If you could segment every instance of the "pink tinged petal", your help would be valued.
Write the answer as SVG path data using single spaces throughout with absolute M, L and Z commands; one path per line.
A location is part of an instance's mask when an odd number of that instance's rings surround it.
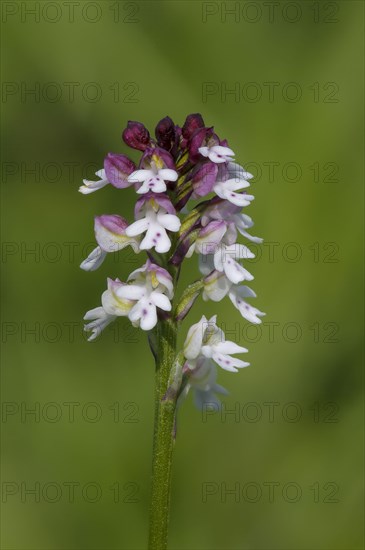
M 196 251 L 202 254 L 210 254 L 215 252 L 223 237 L 227 229 L 226 225 L 224 221 L 212 221 L 200 231 L 197 239 L 196 240 Z
M 204 334 L 207 324 L 207 320 L 205 316 L 202 316 L 201 320 L 197 323 L 192 326 L 189 330 L 184 344 L 184 355 L 188 360 L 192 360 L 197 358 L 201 350 L 203 339 Z
M 169 298 L 165 295 L 159 292 L 155 291 L 151 293 L 150 298 L 153 304 L 157 307 L 165 311 L 171 311 L 172 307 Z
M 138 220 L 126 228 L 126 235 L 130 237 L 136 236 L 141 234 L 145 232 L 148 229 L 149 225 L 149 221 L 145 218 Z
M 194 195 L 198 197 L 202 197 L 210 193 L 212 190 L 216 180 L 218 171 L 218 167 L 213 163 L 209 162 L 204 164 L 195 171 L 192 178 L 192 183 L 194 191 Z
M 112 153 L 108 153 L 108 154 L 104 161 L 104 167 L 107 179 L 109 180 L 111 184 L 117 188 L 128 188 L 131 184 L 128 179 L 131 173 L 135 170 L 135 166 L 134 162 L 124 155 Z
M 80 264 L 80 268 L 86 271 L 93 271 L 97 269 L 103 262 L 105 258 L 107 253 L 99 246 L 94 249 L 84 261 Z
M 230 355 L 240 353 L 247 353 L 248 349 L 238 345 L 234 342 L 230 341 L 223 341 L 225 342 L 220 342 L 214 345 L 214 350 L 220 353 L 226 354 Z
M 180 220 L 177 216 L 169 214 L 164 214 L 158 213 L 157 216 L 157 222 L 166 229 L 172 232 L 176 232 L 179 231 L 181 225 L 181 221 Z
M 163 286 L 164 286 L 167 292 L 167 296 L 171 299 L 173 297 L 174 293 L 173 283 L 171 275 L 165 269 L 158 266 L 156 266 L 155 275 L 157 279 L 158 282 Z
M 176 214 L 176 211 L 169 198 L 164 194 L 156 194 L 152 192 L 149 192 L 139 197 L 136 203 L 135 210 L 135 215 L 136 219 L 143 217 L 142 212 L 151 207 L 158 211 L 158 206 L 164 209 L 167 213 L 172 214 Z
M 175 170 L 169 169 L 162 169 L 158 171 L 158 176 L 161 178 L 166 181 L 176 181 L 178 178 L 178 174 Z
M 122 217 L 115 215 L 104 215 L 95 218 L 95 224 L 94 226 L 96 239 L 100 247 L 107 252 L 114 252 L 122 249 L 129 245 L 132 246 L 133 250 L 137 253 L 139 252 L 137 239 L 132 239 L 126 235 L 125 231 L 128 226 L 128 222 Z

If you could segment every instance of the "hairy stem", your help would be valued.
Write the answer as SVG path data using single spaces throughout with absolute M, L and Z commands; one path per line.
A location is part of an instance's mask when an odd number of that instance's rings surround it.
M 152 476 L 152 488 L 150 514 L 149 545 L 149 550 L 165 550 L 167 547 L 170 495 L 172 459 L 174 440 L 174 428 L 176 396 L 166 396 L 171 369 L 175 359 L 177 328 L 175 321 L 168 319 L 158 323 L 155 334 L 156 352 L 155 424 L 154 429 Z

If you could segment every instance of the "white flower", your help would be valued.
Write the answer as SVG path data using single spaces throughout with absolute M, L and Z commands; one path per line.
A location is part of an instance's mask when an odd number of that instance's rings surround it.
M 110 315 L 105 311 L 103 307 L 97 307 L 85 313 L 84 320 L 88 321 L 92 321 L 84 326 L 84 330 L 87 332 L 92 332 L 87 341 L 92 341 L 97 338 L 104 329 L 112 322 L 116 319 L 116 316 Z
M 254 291 L 245 285 L 235 285 L 227 278 L 225 274 L 214 270 L 204 279 L 204 287 L 202 295 L 204 301 L 210 300 L 217 302 L 221 301 L 224 297 L 228 295 L 232 303 L 240 312 L 243 317 L 254 324 L 259 324 L 262 322 L 260 318 L 266 314 L 247 303 L 244 299 L 245 298 L 257 297 Z
M 231 356 L 231 354 L 248 352 L 246 348 L 239 346 L 235 343 L 230 341 L 225 341 L 225 337 L 224 333 L 216 324 L 216 316 L 213 316 L 209 321 L 203 316 L 200 321 L 189 329 L 184 346 L 184 354 L 187 360 L 188 367 L 192 370 L 197 366 L 197 360 L 202 357 L 211 359 L 225 370 L 232 372 L 237 372 L 237 369 L 245 367 L 250 364 Z
M 125 285 L 117 290 L 117 296 L 123 300 L 128 300 L 132 302 L 133 306 L 128 313 L 128 317 L 134 326 L 139 326 L 144 330 L 151 330 L 157 323 L 157 308 L 166 311 L 171 311 L 172 306 L 170 300 L 173 296 L 173 291 L 172 278 L 166 270 L 148 261 L 143 267 L 136 270 L 129 276 L 128 281 L 134 280 L 134 284 Z
M 250 322 L 254 324 L 259 324 L 262 322 L 260 317 L 265 316 L 265 313 L 252 306 L 246 302 L 243 298 L 252 297 L 256 297 L 256 293 L 246 286 L 232 285 L 232 286 L 228 294 L 229 297 L 234 306 L 239 310 L 242 316 Z
M 127 246 L 131 246 L 135 253 L 139 253 L 139 239 L 126 236 L 126 229 L 128 225 L 127 221 L 119 215 L 103 215 L 95 217 L 94 227 L 96 240 L 98 245 L 81 264 L 80 268 L 86 271 L 94 271 L 102 264 L 107 254 L 121 250 Z
M 94 192 L 102 188 L 110 183 L 106 177 L 105 169 L 101 169 L 95 173 L 100 179 L 97 181 L 93 181 L 84 179 L 83 182 L 84 185 L 79 187 L 79 191 L 83 194 L 89 194 Z
M 198 149 L 201 155 L 208 158 L 211 162 L 218 163 L 223 163 L 228 161 L 232 161 L 232 157 L 234 157 L 234 152 L 230 148 L 218 145 L 214 145 L 210 147 L 206 146 L 201 147 Z
M 254 196 L 244 193 L 236 193 L 237 190 L 248 187 L 250 183 L 243 179 L 235 180 L 237 179 L 228 179 L 224 181 L 219 181 L 213 186 L 213 190 L 219 197 L 227 200 L 233 204 L 241 207 L 248 206 L 253 199 L 254 201 Z
M 233 178 L 237 180 L 242 180 L 240 179 L 248 180 L 254 178 L 253 174 L 250 173 L 245 170 L 242 166 L 237 163 L 233 162 L 228 162 L 228 174 L 229 178 Z
M 140 169 L 133 172 L 128 178 L 128 182 L 133 183 L 142 183 L 142 184 L 137 191 L 138 194 L 144 194 L 149 192 L 160 193 L 166 191 L 167 187 L 165 181 L 176 181 L 178 178 L 178 174 L 175 170 L 161 167 L 162 163 L 158 156 L 154 155 L 151 160 L 150 167 L 146 169 Z
M 131 300 L 120 299 L 115 292 L 121 287 L 126 286 L 119 279 L 113 280 L 108 278 L 108 287 L 102 296 L 102 306 L 93 309 L 87 312 L 84 317 L 85 321 L 92 321 L 84 326 L 84 331 L 92 333 L 88 340 L 91 341 L 95 339 L 105 328 L 119 316 L 127 316 L 133 304 Z
M 228 391 L 223 387 L 216 383 L 217 375 L 217 369 L 215 363 L 211 360 L 203 357 L 197 361 L 197 364 L 192 371 L 187 365 L 184 369 L 184 373 L 187 377 L 187 382 L 178 400 L 177 407 L 180 407 L 181 401 L 186 397 L 190 390 L 193 390 L 195 404 L 199 409 L 203 409 L 208 406 L 213 406 L 216 411 L 222 405 L 216 395 L 217 393 L 227 395 Z
M 232 283 L 236 284 L 245 280 L 253 280 L 253 276 L 240 264 L 235 260 L 245 258 L 254 258 L 255 256 L 245 245 L 239 244 L 227 245 L 221 242 L 214 254 L 213 261 L 215 269 L 220 272 L 224 272 L 227 277 Z
M 142 250 L 148 250 L 153 248 L 160 253 L 166 253 L 171 247 L 171 241 L 167 234 L 166 230 L 173 232 L 177 232 L 180 228 L 181 223 L 179 218 L 175 215 L 175 211 L 169 200 L 165 197 L 161 198 L 148 195 L 143 197 L 142 202 L 138 204 L 136 210 L 138 219 L 126 229 L 126 235 L 132 237 L 146 233 L 139 247 Z

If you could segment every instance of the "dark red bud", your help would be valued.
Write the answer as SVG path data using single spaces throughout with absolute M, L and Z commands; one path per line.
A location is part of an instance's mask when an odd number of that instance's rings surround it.
M 204 121 L 202 117 L 199 113 L 194 114 L 188 115 L 183 126 L 182 130 L 182 134 L 185 139 L 188 140 L 190 139 L 196 130 L 205 126 Z
M 123 132 L 122 137 L 125 143 L 132 148 L 143 151 L 150 145 L 151 141 L 149 132 L 143 124 L 135 121 L 129 121 L 127 127 Z
M 175 126 L 171 118 L 167 116 L 161 120 L 160 120 L 155 129 L 155 133 L 158 145 L 166 150 L 170 151 L 174 145 L 176 140 L 176 131 Z

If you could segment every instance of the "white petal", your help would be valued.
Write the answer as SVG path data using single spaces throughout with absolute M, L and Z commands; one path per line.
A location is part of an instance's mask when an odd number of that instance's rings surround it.
M 140 169 L 142 170 L 137 170 L 131 173 L 128 177 L 128 182 L 132 183 L 143 182 L 151 178 L 155 175 L 153 171 L 148 169 L 146 170 Z
M 226 162 L 226 158 L 223 156 L 222 156 L 211 150 L 209 153 L 209 158 L 211 162 L 216 163 L 222 163 Z
M 235 154 L 232 149 L 229 148 L 229 147 L 218 145 L 216 145 L 212 147 L 211 150 L 220 155 L 234 156 Z
M 209 148 L 207 147 L 200 147 L 198 150 L 202 156 L 203 155 L 204 157 L 208 157 L 209 153 Z
M 103 262 L 107 254 L 106 252 L 101 249 L 98 245 L 80 265 L 80 268 L 86 271 L 93 271 L 97 269 Z
M 147 308 L 143 309 L 140 323 L 140 327 L 144 330 L 146 331 L 150 330 L 156 326 L 157 322 L 157 316 L 156 307 L 154 306 L 150 306 Z
M 248 351 L 245 347 L 240 346 L 234 342 L 230 341 L 226 341 L 224 342 L 220 342 L 215 345 L 214 348 L 217 352 L 230 355 L 232 354 L 243 353 L 249 352 Z
M 237 369 L 249 366 L 249 363 L 240 360 L 236 358 L 233 358 L 228 355 L 223 354 L 219 353 L 213 353 L 213 360 L 222 368 L 230 372 L 237 372 Z
M 152 302 L 153 302 L 155 306 L 165 311 L 171 311 L 172 307 L 169 298 L 165 295 L 159 292 L 155 291 L 151 293 L 150 298 Z
M 146 294 L 146 290 L 145 287 L 138 285 L 124 285 L 120 287 L 119 287 L 116 293 L 119 298 L 127 299 L 132 300 L 139 300 Z
M 230 256 L 231 255 L 237 259 L 251 259 L 255 257 L 255 256 L 245 245 L 235 243 L 237 244 L 226 246 L 225 248 L 226 254 Z
M 158 213 L 157 216 L 157 222 L 168 230 L 173 232 L 177 232 L 180 229 L 181 223 L 180 219 L 175 215 L 171 214 L 164 214 Z
M 103 308 L 103 307 L 100 306 L 86 312 L 86 313 L 83 318 L 85 320 L 90 320 L 103 318 L 105 316 L 105 312 Z
M 138 194 L 144 194 L 148 192 L 152 192 L 159 193 L 165 192 L 167 188 L 165 183 L 161 178 L 157 177 L 152 177 L 154 178 L 147 179 L 143 184 L 137 191 Z
M 238 227 L 238 231 L 239 231 L 241 235 L 245 237 L 252 242 L 259 244 L 263 242 L 263 239 L 258 237 L 252 236 L 246 231 L 245 230 Z
M 202 316 L 201 320 L 197 323 L 192 326 L 189 330 L 184 344 L 184 355 L 187 359 L 191 360 L 197 358 L 200 352 L 202 346 L 203 338 L 205 330 L 207 324 L 207 320 L 205 316 Z
M 149 224 L 149 222 L 146 218 L 142 218 L 142 219 L 136 221 L 130 225 L 126 228 L 126 235 L 130 237 L 136 236 L 141 234 L 145 232 L 148 228 Z
M 142 241 L 140 245 L 140 250 L 149 250 L 155 248 L 158 253 L 164 253 L 168 251 L 171 247 L 171 242 L 164 228 L 155 223 L 156 224 L 151 224 L 146 233 L 145 237 Z
M 178 178 L 178 174 L 175 170 L 169 169 L 162 169 L 158 171 L 158 173 L 159 177 L 167 181 L 176 181 Z

